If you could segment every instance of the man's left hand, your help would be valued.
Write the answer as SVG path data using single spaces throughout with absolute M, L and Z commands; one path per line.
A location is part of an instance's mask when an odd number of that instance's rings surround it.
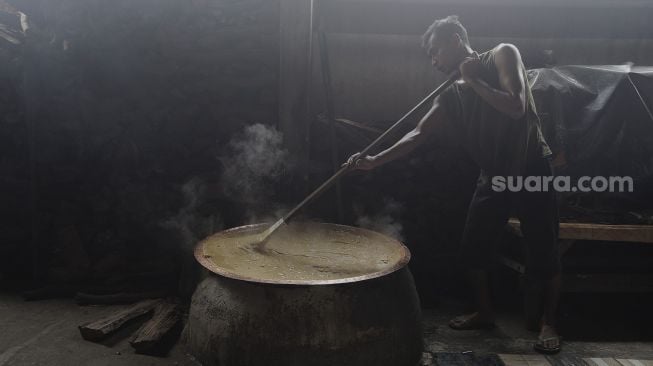
M 476 79 L 480 73 L 481 68 L 481 64 L 479 56 L 477 52 L 473 52 L 473 54 L 469 57 L 465 58 L 462 62 L 459 67 L 462 79 L 466 82 L 470 82 L 472 80 Z

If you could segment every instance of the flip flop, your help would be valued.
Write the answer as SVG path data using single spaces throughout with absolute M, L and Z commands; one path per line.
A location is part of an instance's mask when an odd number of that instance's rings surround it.
M 533 345 L 534 350 L 540 353 L 545 354 L 551 355 L 559 353 L 561 351 L 561 347 L 562 337 L 557 336 L 559 337 L 551 337 L 542 339 L 538 339 L 538 341 Z M 547 341 L 552 340 L 557 338 L 558 342 L 558 346 L 554 347 L 545 347 L 544 344 Z
M 457 317 L 448 322 L 449 327 L 455 330 L 487 330 L 492 329 L 496 327 L 495 323 L 491 322 L 479 321 L 471 320 L 463 321 L 459 323 L 453 322 L 461 317 Z

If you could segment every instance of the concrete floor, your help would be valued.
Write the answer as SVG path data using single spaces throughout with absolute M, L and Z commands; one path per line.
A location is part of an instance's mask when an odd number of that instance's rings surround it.
M 192 358 L 184 354 L 181 346 L 177 345 L 166 358 L 161 358 L 135 354 L 128 342 L 129 334 L 120 334 L 101 344 L 86 341 L 81 338 L 77 326 L 88 322 L 97 320 L 126 306 L 79 306 L 69 299 L 26 302 L 20 296 L 12 294 L 0 294 L 0 366 L 21 366 L 25 365 L 44 366 L 107 366 L 111 365 L 140 366 L 200 366 Z
M 582 299 L 564 298 L 561 306 L 560 331 L 563 337 L 563 351 L 557 356 L 550 356 L 551 359 L 572 357 L 577 358 L 621 358 L 653 360 L 653 335 L 649 328 L 653 325 L 649 317 L 643 319 L 639 310 L 631 309 L 627 312 L 619 305 L 610 304 L 608 299 L 618 295 L 602 295 L 603 302 L 596 303 L 594 310 L 586 307 L 594 302 L 591 295 L 574 295 Z M 472 351 L 476 354 L 537 354 L 532 348 L 538 334 L 525 329 L 523 318 L 518 308 L 500 308 L 497 315 L 497 328 L 490 330 L 468 331 L 454 331 L 447 326 L 449 319 L 460 314 L 460 310 L 465 308 L 458 302 L 447 298 L 441 302 L 437 308 L 424 310 L 424 321 L 425 341 L 428 352 L 463 352 Z M 645 307 L 644 302 L 635 305 Z M 602 320 L 595 312 L 601 312 Z M 634 300 L 642 298 L 635 295 Z M 653 302 L 648 302 L 649 306 L 653 306 Z
M 123 307 L 120 306 L 93 306 L 81 307 L 66 299 L 25 302 L 18 294 L 0 294 L 0 366 L 45 365 L 75 365 L 94 366 L 115 365 L 154 366 L 165 365 L 196 366 L 200 365 L 186 354 L 178 343 L 166 358 L 136 355 L 128 343 L 129 331 L 124 332 L 101 344 L 84 341 L 77 330 L 78 325 L 98 319 Z M 568 324 L 562 329 L 565 336 L 563 355 L 573 354 L 582 357 L 621 357 L 653 360 L 653 340 L 649 318 L 642 318 L 635 309 L 610 308 L 609 301 L 598 302 L 595 308 L 587 308 L 588 303 L 595 303 L 592 298 L 585 297 L 576 304 L 571 298 L 563 308 L 562 321 Z M 537 334 L 524 330 L 518 310 L 503 308 L 498 315 L 498 327 L 491 331 L 471 331 L 459 332 L 451 330 L 446 326 L 448 320 L 461 309 L 460 303 L 452 300 L 442 300 L 437 308 L 424 310 L 424 322 L 426 346 L 428 352 L 457 352 L 472 351 L 476 354 L 501 353 L 534 354 L 531 348 Z M 629 298 L 637 309 L 651 307 L 641 298 Z M 602 314 L 606 320 L 599 322 L 595 312 Z

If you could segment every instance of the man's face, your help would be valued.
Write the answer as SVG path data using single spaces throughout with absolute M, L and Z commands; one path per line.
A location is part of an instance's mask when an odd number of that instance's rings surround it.
M 438 39 L 432 34 L 430 38 L 427 53 L 431 58 L 432 65 L 439 71 L 445 73 L 452 73 L 458 65 L 456 58 L 458 52 L 459 42 L 456 42 L 455 33 L 454 36 L 449 39 Z

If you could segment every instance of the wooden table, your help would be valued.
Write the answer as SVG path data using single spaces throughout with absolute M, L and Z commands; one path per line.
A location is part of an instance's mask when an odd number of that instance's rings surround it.
M 577 240 L 594 241 L 627 242 L 653 244 L 653 225 L 615 225 L 588 223 L 572 223 L 564 222 L 560 224 L 559 239 L 559 251 L 561 258 Z M 631 274 L 574 274 L 564 276 L 563 283 L 563 291 L 568 292 L 653 292 L 653 275 Z M 502 263 L 520 273 L 525 274 L 525 265 L 513 259 L 502 256 L 500 259 Z M 508 221 L 507 229 L 521 237 L 520 223 L 518 219 L 513 218 Z

